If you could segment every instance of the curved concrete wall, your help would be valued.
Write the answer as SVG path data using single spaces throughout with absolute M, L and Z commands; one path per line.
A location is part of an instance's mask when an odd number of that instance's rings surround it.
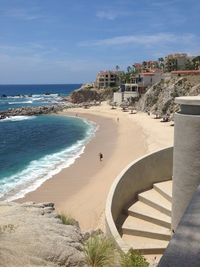
M 135 201 L 139 192 L 140 193 L 151 188 L 153 183 L 160 182 L 172 179 L 172 170 L 173 152 L 173 148 L 169 147 L 147 155 L 135 161 L 134 161 L 125 168 L 115 180 L 111 188 L 107 199 L 106 208 L 106 223 L 107 233 L 111 235 L 114 239 L 119 247 L 124 251 L 128 251 L 130 247 L 124 243 L 117 229 L 116 224 L 119 217 L 123 212 L 123 209 L 127 209 L 129 205 L 133 203 L 134 199 Z

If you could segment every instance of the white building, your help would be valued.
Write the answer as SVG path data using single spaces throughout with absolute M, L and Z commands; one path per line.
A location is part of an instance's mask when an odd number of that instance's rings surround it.
M 117 105 L 121 105 L 123 103 L 127 103 L 132 101 L 132 99 L 139 97 L 138 86 L 138 84 L 134 83 L 135 84 L 131 83 L 132 84 L 124 84 L 121 88 L 119 92 L 116 92 L 114 93 L 113 102 L 117 104 Z
M 139 87 L 141 87 L 146 88 L 155 84 L 156 83 L 161 81 L 162 77 L 162 72 L 158 71 L 154 72 L 147 72 L 139 74 L 138 81 L 137 83 Z

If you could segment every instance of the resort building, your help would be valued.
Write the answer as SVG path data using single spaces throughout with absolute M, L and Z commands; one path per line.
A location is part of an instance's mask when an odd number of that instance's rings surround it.
M 151 61 L 144 61 L 141 63 L 135 63 L 132 65 L 136 72 L 137 73 L 143 72 L 147 72 L 156 71 L 154 70 L 159 69 L 159 62 L 154 60 L 149 60 Z
M 165 71 L 168 72 L 180 70 L 185 70 L 186 68 L 187 63 L 190 58 L 186 53 L 174 53 L 176 54 L 171 54 L 165 57 L 164 66 Z
M 142 71 L 143 67 L 142 63 L 135 63 L 132 65 L 135 70 L 136 73 L 140 73 Z
M 156 83 L 160 82 L 162 78 L 162 72 L 159 70 L 157 70 L 153 72 L 144 72 L 139 74 L 136 78 L 136 82 L 138 85 L 138 89 L 140 94 L 145 93 L 147 87 L 149 87 L 155 84 Z
M 115 92 L 113 98 L 113 102 L 117 104 L 117 105 L 121 105 L 123 103 L 130 103 L 135 99 L 139 97 L 138 86 L 138 84 L 134 83 L 127 83 L 122 85 L 121 84 L 120 90 L 119 92 Z
M 110 87 L 116 87 L 120 85 L 120 79 L 119 77 L 121 72 L 119 71 L 100 71 L 97 75 L 95 84 L 96 88 L 102 89 Z

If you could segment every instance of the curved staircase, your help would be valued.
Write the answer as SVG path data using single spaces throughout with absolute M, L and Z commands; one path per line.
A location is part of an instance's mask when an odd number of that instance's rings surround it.
M 122 226 L 122 239 L 130 246 L 135 250 L 139 251 L 148 258 L 151 254 L 153 257 L 160 258 L 168 244 L 168 243 L 171 238 L 171 212 L 172 190 L 172 180 L 164 182 L 154 184 L 152 189 L 149 190 L 142 193 L 138 194 L 138 201 L 128 208 L 128 216 L 124 222 Z

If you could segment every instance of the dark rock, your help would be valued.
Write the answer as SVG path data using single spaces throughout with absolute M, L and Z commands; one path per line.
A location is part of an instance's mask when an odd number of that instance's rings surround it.
M 5 111 L 0 111 L 0 120 L 3 119 L 8 118 L 11 116 L 29 116 L 45 114 L 54 113 L 60 111 L 61 111 L 66 107 L 63 105 L 55 105 L 53 106 L 49 106 L 31 107 L 22 107 L 14 109 L 9 109 Z

